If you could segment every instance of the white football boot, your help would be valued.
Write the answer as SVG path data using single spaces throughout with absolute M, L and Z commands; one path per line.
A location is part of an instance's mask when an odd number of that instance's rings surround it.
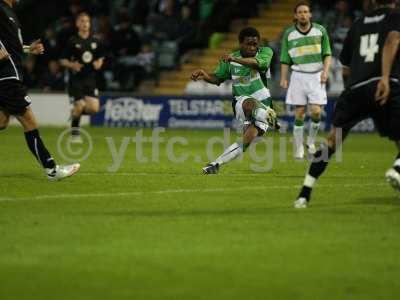
M 300 198 L 298 198 L 294 203 L 294 208 L 299 209 L 307 208 L 308 204 L 308 202 L 306 198 L 302 197 Z
M 58 181 L 68 177 L 72 176 L 78 172 L 80 168 L 80 164 L 78 163 L 74 163 L 76 164 L 66 165 L 58 165 L 53 169 L 46 169 L 47 177 L 49 181 Z
M 400 192 L 400 173 L 398 172 L 393 168 L 392 168 L 388 170 L 385 175 L 387 182 L 396 190 Z
M 75 144 L 83 144 L 83 140 L 81 136 L 79 135 L 71 135 L 70 138 L 70 143 Z

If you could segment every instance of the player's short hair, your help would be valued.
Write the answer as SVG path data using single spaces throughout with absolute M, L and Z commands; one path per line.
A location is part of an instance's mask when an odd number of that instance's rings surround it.
M 312 11 L 310 3 L 307 1 L 301 1 L 297 3 L 294 8 L 294 13 L 296 14 L 299 7 L 302 6 L 307 6 L 311 12 L 311 9 Z
M 82 17 L 88 17 L 90 20 L 91 16 L 90 17 L 89 13 L 85 12 L 81 12 L 76 16 L 76 20 L 78 20 Z
M 239 43 L 242 43 L 246 37 L 257 37 L 259 40 L 260 38 L 260 34 L 258 30 L 256 28 L 252 27 L 246 27 L 241 30 L 238 37 L 239 41 Z

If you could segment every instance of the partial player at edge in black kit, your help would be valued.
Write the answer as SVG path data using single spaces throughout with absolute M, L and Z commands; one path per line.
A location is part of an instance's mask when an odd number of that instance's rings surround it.
M 64 166 L 57 165 L 44 144 L 39 134 L 38 125 L 30 105 L 30 99 L 27 94 L 27 89 L 23 83 L 22 70 L 22 60 L 24 53 L 36 55 L 41 55 L 44 51 L 43 44 L 38 40 L 34 42 L 29 46 L 24 46 L 22 40 L 21 27 L 17 17 L 13 10 L 14 5 L 19 1 L 16 0 L 0 0 L 0 130 L 6 129 L 9 123 L 10 116 L 15 116 L 24 129 L 26 141 L 29 149 L 45 170 L 47 176 L 50 181 L 56 181 L 74 175 L 80 168 L 80 164 L 75 164 Z
M 346 83 L 346 89 L 341 95 L 336 105 L 333 116 L 333 127 L 328 137 L 327 145 L 325 145 L 315 154 L 302 188 L 298 197 L 294 204 L 294 208 L 306 208 L 310 200 L 312 189 L 316 181 L 325 170 L 331 157 L 346 137 L 353 126 L 367 118 L 372 118 L 381 136 L 388 138 L 396 143 L 398 151 L 393 168 L 389 169 L 386 174 L 386 179 L 395 189 L 400 190 L 400 84 L 399 80 L 400 70 L 400 59 L 398 53 L 390 73 L 389 80 L 391 87 L 391 95 L 386 102 L 378 100 L 375 96 L 378 83 L 382 76 L 382 52 L 386 38 L 393 31 L 400 32 L 400 13 L 395 10 L 396 0 L 376 0 L 376 10 L 358 19 L 349 31 L 344 44 L 340 59 L 344 66 L 343 73 Z
M 83 12 L 78 15 L 76 19 L 76 26 L 79 32 L 70 39 L 60 61 L 63 66 L 69 70 L 69 80 L 68 91 L 71 102 L 73 106 L 71 113 L 71 142 L 76 143 L 81 143 L 83 142 L 80 136 L 80 119 L 83 114 L 90 115 L 96 114 L 99 110 L 100 106 L 99 99 L 99 92 L 97 86 L 97 74 L 102 68 L 104 61 L 103 48 L 101 42 L 91 33 L 91 19 L 88 13 Z

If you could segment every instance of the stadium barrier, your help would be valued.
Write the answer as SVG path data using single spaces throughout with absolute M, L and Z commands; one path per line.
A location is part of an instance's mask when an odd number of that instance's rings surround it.
M 226 127 L 238 128 L 238 125 L 233 115 L 232 106 L 232 101 L 229 97 L 213 96 L 135 96 L 125 95 L 121 96 L 109 95 L 104 95 L 100 98 L 101 102 L 101 108 L 100 112 L 91 118 L 91 125 L 95 126 L 118 127 L 156 127 L 173 128 L 196 129 L 218 129 Z M 294 116 L 294 112 L 293 108 L 285 106 L 282 98 L 274 100 L 274 107 L 278 114 L 282 127 L 283 132 L 291 131 L 293 127 Z M 335 101 L 338 97 L 331 97 L 328 102 L 323 113 L 321 128 L 328 132 L 331 126 L 331 120 Z M 357 132 L 373 132 L 375 129 L 372 120 L 368 119 L 358 124 L 353 130 Z
M 86 126 L 89 122 L 92 126 L 105 127 L 155 127 L 197 129 L 218 129 L 226 127 L 237 128 L 238 124 L 234 118 L 231 98 L 219 96 L 140 96 L 104 94 L 100 97 L 101 109 L 98 114 L 90 118 L 83 116 L 81 124 Z M 67 93 L 29 93 L 32 101 L 32 108 L 41 126 L 70 126 L 70 103 Z M 284 105 L 283 98 L 274 99 L 274 106 L 279 116 L 283 132 L 292 130 L 294 117 L 293 109 Z M 323 113 L 321 129 L 330 130 L 333 108 L 337 97 L 330 97 Z M 358 132 L 375 132 L 373 121 L 369 119 L 358 124 L 353 131 Z M 13 119 L 11 125 L 17 124 L 17 120 Z
M 30 93 L 29 96 L 32 102 L 31 106 L 38 121 L 41 126 L 70 126 L 70 114 L 71 108 L 69 100 L 68 95 L 64 93 Z M 89 116 L 83 116 L 81 120 L 81 124 L 85 125 L 89 124 Z M 14 119 L 11 120 L 11 126 L 19 123 Z

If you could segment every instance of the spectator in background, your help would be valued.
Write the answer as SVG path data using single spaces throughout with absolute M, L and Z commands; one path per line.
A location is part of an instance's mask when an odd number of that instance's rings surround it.
M 340 21 L 335 28 L 331 35 L 333 47 L 333 55 L 337 57 L 339 57 L 343 47 L 343 44 L 347 35 L 347 33 L 351 27 L 353 22 L 353 20 L 351 16 L 347 15 L 342 19 Z
M 27 56 L 23 63 L 23 75 L 24 83 L 29 89 L 37 87 L 38 79 L 36 64 L 36 57 L 32 56 Z
M 236 18 L 248 18 L 256 16 L 258 11 L 256 8 L 260 1 L 258 0 L 248 0 L 244 1 L 238 0 L 233 0 L 235 1 L 230 1 L 234 3 L 233 10 L 233 17 Z
M 133 56 L 140 52 L 141 46 L 141 42 L 140 37 L 133 28 L 132 21 L 128 11 L 126 7 L 121 7 L 118 17 L 118 22 L 113 31 L 110 37 L 111 39 L 111 45 L 113 53 L 116 57 L 119 57 L 127 55 Z
M 57 36 L 55 31 L 52 27 L 48 27 L 45 31 L 45 35 L 42 41 L 46 51 L 43 55 L 43 59 L 46 64 L 51 60 L 54 60 L 58 58 L 59 53 L 59 49 L 57 41 Z
M 54 60 L 49 61 L 49 62 L 38 83 L 39 87 L 45 91 L 61 91 L 65 90 L 65 85 L 63 72 L 62 72 L 60 64 L 55 60 Z
M 152 16 L 149 21 L 152 28 L 152 35 L 157 41 L 175 40 L 179 37 L 179 25 L 180 27 L 179 16 L 175 10 L 175 0 L 165 0 L 165 8 L 163 8 L 162 13 L 157 15 Z
M 132 66 L 132 70 L 134 74 L 134 87 L 137 88 L 144 79 L 155 78 L 155 53 L 150 43 L 144 43 L 140 52 L 136 56 L 133 62 Z
M 98 28 L 96 32 L 96 36 L 101 40 L 103 41 L 103 45 L 108 49 L 112 48 L 111 47 L 111 43 L 113 31 L 111 24 L 110 17 L 106 15 L 100 15 L 98 19 Z
M 45 49 L 45 53 L 41 55 L 36 57 L 36 61 L 37 69 L 38 74 L 42 74 L 42 73 L 47 71 L 48 65 L 51 60 L 57 60 L 59 55 L 60 49 L 57 40 L 57 36 L 55 31 L 52 27 L 48 27 L 45 31 L 44 36 L 41 40 Z
M 214 9 L 214 6 L 216 1 L 212 0 L 199 0 L 198 7 L 199 20 L 203 23 L 207 21 L 207 20 L 211 15 Z
M 353 18 L 354 16 L 351 12 L 349 2 L 344 0 L 337 0 L 335 3 L 335 8 L 327 13 L 324 19 L 325 19 L 326 24 L 328 31 L 328 32 L 333 33 L 338 26 L 343 23 L 345 18 L 349 17 Z
M 371 12 L 374 8 L 374 4 L 370 1 L 372 0 L 363 0 L 359 9 L 355 11 L 355 18 L 361 17 L 361 15 Z
M 331 35 L 332 41 L 332 51 L 333 55 L 332 59 L 331 72 L 329 83 L 329 91 L 335 93 L 340 93 L 343 89 L 342 66 L 339 60 L 339 56 L 342 51 L 345 39 L 349 30 L 352 26 L 353 20 L 350 16 L 346 16 L 346 17 L 342 19 Z
M 75 20 L 79 13 L 80 13 L 85 10 L 85 8 L 80 0 L 69 0 L 69 5 L 68 3 L 67 11 L 65 14 L 65 16 L 73 20 Z
M 142 26 L 142 27 L 146 26 L 148 17 L 150 12 L 150 6 L 148 1 L 136 1 L 136 2 L 133 7 L 132 17 L 133 23 L 133 24 Z
M 178 28 L 178 37 L 177 41 L 179 46 L 179 54 L 182 55 L 188 50 L 196 47 L 196 41 L 197 31 L 196 24 L 192 21 L 191 16 L 191 10 L 189 6 L 183 6 L 181 10 L 181 18 L 180 25 Z
M 207 46 L 209 41 L 209 37 L 215 32 L 228 32 L 230 29 L 230 22 L 226 22 L 231 19 L 234 14 L 235 10 L 235 5 L 232 1 L 228 0 L 218 0 L 214 1 L 206 0 L 202 0 L 200 3 L 200 11 L 201 19 L 199 31 L 199 41 L 202 46 Z M 206 19 L 203 18 L 207 15 Z
M 119 82 L 121 90 L 134 90 L 134 78 L 132 70 L 135 61 L 135 57 L 139 52 L 141 48 L 141 39 L 140 37 L 133 28 L 132 22 L 127 9 L 124 7 L 120 9 L 118 20 L 118 23 L 115 27 L 110 37 L 111 39 L 111 47 L 114 59 L 114 77 Z
M 73 20 L 67 17 L 62 17 L 60 21 L 60 28 L 57 35 L 57 44 L 59 48 L 59 51 L 64 51 L 62 50 L 66 48 L 67 43 L 74 34 L 75 33 L 75 29 Z
M 155 0 L 157 1 L 153 1 L 153 12 L 156 14 L 160 15 L 165 14 L 172 6 L 174 10 L 174 14 L 177 14 L 179 10 L 179 6 L 177 2 L 178 1 L 172 0 Z
M 103 15 L 110 11 L 110 8 L 109 1 L 99 0 L 85 0 L 86 4 L 85 10 L 89 11 L 90 14 L 94 16 L 101 15 Z

